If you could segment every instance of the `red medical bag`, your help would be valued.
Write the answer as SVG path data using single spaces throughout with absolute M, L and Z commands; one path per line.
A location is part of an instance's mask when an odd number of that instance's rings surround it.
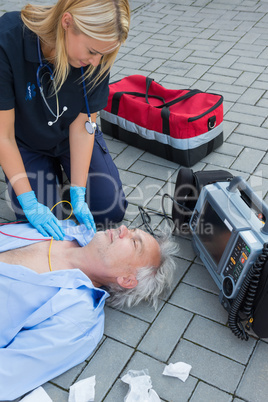
M 109 97 L 107 106 L 101 113 L 101 126 L 103 132 L 136 147 L 143 149 L 164 158 L 188 167 L 193 165 L 223 143 L 223 97 L 217 94 L 203 92 L 197 89 L 185 89 L 179 90 L 167 89 L 152 79 L 141 75 L 131 75 L 109 85 Z

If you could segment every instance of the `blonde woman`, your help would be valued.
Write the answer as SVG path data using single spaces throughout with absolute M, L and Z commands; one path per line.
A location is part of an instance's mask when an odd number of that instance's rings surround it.
M 127 39 L 130 21 L 130 12 L 128 0 L 59 0 L 54 6 L 40 6 L 28 5 L 19 12 L 9 12 L 0 17 L 0 163 L 5 174 L 13 207 L 18 219 L 25 218 L 42 234 L 62 241 L 64 234 L 58 220 L 50 210 L 58 200 L 57 188 L 59 173 L 63 168 L 70 182 L 70 197 L 75 216 L 80 223 L 84 223 L 88 229 L 95 228 L 95 223 L 105 224 L 122 220 L 127 205 L 118 172 L 108 151 L 101 132 L 96 123 L 96 113 L 107 105 L 109 72 L 121 45 Z

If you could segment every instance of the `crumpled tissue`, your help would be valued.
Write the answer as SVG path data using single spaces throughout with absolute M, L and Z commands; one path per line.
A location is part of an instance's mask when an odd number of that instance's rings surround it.
M 37 388 L 29 394 L 24 397 L 20 402 L 37 402 L 35 401 L 42 402 L 52 402 L 52 400 L 48 395 L 44 389 L 41 386 Z
M 124 402 L 160 402 L 160 399 L 156 392 L 152 389 L 152 385 L 151 378 L 147 369 L 139 371 L 133 370 L 129 370 L 127 374 L 122 377 L 121 380 L 129 385 L 129 390 L 127 394 L 124 399 Z
M 162 374 L 164 375 L 176 377 L 185 382 L 189 375 L 192 366 L 186 363 L 182 362 L 178 362 L 176 363 L 171 363 L 167 366 L 165 366 L 165 368 Z
M 69 397 L 68 402 L 89 402 L 94 401 L 95 395 L 95 387 L 96 381 L 95 376 L 94 376 L 81 380 L 72 385 L 69 390 Z

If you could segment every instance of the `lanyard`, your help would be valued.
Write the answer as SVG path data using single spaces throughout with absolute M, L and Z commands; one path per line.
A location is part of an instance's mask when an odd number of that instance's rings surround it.
M 51 68 L 48 63 L 44 64 L 41 55 L 41 50 L 39 37 L 37 37 L 37 45 L 39 61 L 39 66 L 36 73 L 37 79 L 37 83 L 40 93 L 45 104 L 51 114 L 55 117 L 55 121 L 48 121 L 48 125 L 51 126 L 58 121 L 58 120 L 68 108 L 64 106 L 61 113 L 59 111 L 59 101 L 56 88 L 54 81 L 54 77 L 53 72 Z M 40 80 L 40 71 L 45 68 L 48 70 L 51 82 L 52 82 L 55 95 L 56 99 L 56 113 L 52 110 L 47 101 L 44 92 L 42 84 Z M 88 119 L 85 124 L 86 131 L 90 134 L 94 134 L 96 127 L 96 123 L 92 122 L 91 117 L 87 96 L 86 89 L 84 70 L 81 65 L 81 72 L 83 87 L 84 96 L 85 100 L 88 117 Z

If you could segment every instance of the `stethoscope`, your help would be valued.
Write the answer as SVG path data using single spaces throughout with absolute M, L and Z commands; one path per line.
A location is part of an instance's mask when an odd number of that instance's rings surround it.
M 64 106 L 61 113 L 59 111 L 59 101 L 54 81 L 54 77 L 53 72 L 49 64 L 44 64 L 42 60 L 41 54 L 40 41 L 38 36 L 37 38 L 37 43 L 39 62 L 40 64 L 37 70 L 37 83 L 40 93 L 45 104 L 51 114 L 55 117 L 55 121 L 48 121 L 48 125 L 51 126 L 58 121 L 58 120 L 64 113 L 68 109 L 67 106 Z M 51 81 L 53 86 L 53 90 L 55 94 L 56 100 L 56 113 L 52 110 L 47 101 L 44 92 L 42 84 L 39 78 L 39 75 L 42 68 L 46 68 L 49 72 Z M 85 123 L 85 128 L 89 134 L 94 134 L 96 127 L 96 123 L 92 122 L 89 107 L 86 90 L 86 87 L 83 67 L 81 65 L 81 72 L 83 87 L 84 95 L 86 106 L 88 117 L 88 119 Z

